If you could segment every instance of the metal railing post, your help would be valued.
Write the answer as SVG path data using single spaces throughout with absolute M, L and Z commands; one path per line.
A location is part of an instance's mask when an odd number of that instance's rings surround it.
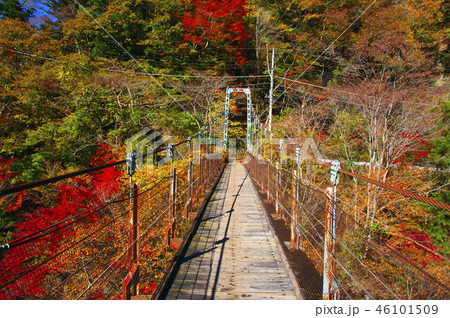
M 132 260 L 133 264 L 137 264 L 138 260 L 138 187 L 136 183 L 134 183 L 133 188 L 133 198 L 132 219 L 132 252 Z
M 292 197 L 291 224 L 291 246 L 294 246 L 296 239 L 296 229 L 295 231 L 297 220 L 297 202 L 296 198 L 297 180 L 297 171 L 295 170 L 293 171 L 292 180 Z
M 193 188 L 194 184 L 193 171 L 193 162 L 191 159 L 189 162 L 188 178 L 189 190 L 189 206 L 187 210 L 186 211 L 186 217 L 188 217 L 191 212 L 192 214 L 193 204 Z
M 199 155 L 198 153 L 199 159 L 199 186 L 197 190 L 197 201 L 198 199 L 198 191 L 202 189 L 203 181 L 202 156 L 201 157 L 202 151 L 202 131 L 199 131 L 198 137 L 199 139 Z
M 260 157 L 258 157 L 258 159 L 256 161 L 258 173 L 258 179 L 259 183 L 261 186 L 262 189 L 263 187 L 263 183 L 261 161 Z
M 267 194 L 267 200 L 270 200 L 270 162 L 267 162 L 267 192 L 266 190 Z
M 295 229 L 296 230 L 297 238 L 297 246 L 296 244 L 297 249 L 301 249 L 304 250 L 302 244 L 300 240 L 301 238 L 300 223 L 302 216 L 300 207 L 302 206 L 300 203 L 300 192 L 299 194 L 301 178 L 300 177 L 301 172 L 300 169 L 297 172 L 296 177 L 297 177 L 296 181 L 295 198 L 297 206 L 297 217 L 296 221 L 298 225 Z
M 326 199 L 326 209 L 325 234 L 324 242 L 323 281 L 323 300 L 328 300 L 335 299 L 336 295 L 336 283 L 334 278 L 336 274 L 336 269 L 335 262 L 333 257 L 335 250 L 335 209 L 333 208 L 334 202 L 334 188 L 329 186 L 326 190 L 327 201 Z
M 189 164 L 187 180 L 188 184 L 188 191 L 187 196 L 188 206 L 186 206 L 185 217 L 187 218 L 192 211 L 193 199 L 193 156 L 192 137 L 188 136 L 188 149 L 189 147 L 188 154 Z
M 268 166 L 268 172 L 267 187 L 268 191 L 267 192 L 267 200 L 270 200 L 270 176 L 272 161 L 272 149 L 273 135 L 274 134 L 270 133 L 269 143 L 270 149 L 269 147 L 270 156 L 270 160 Z
M 177 183 L 177 176 L 176 167 L 173 167 L 172 179 L 171 186 L 171 194 L 172 214 L 172 218 L 173 222 L 172 223 L 171 234 L 171 238 L 175 238 L 176 225 L 177 221 L 176 216 L 177 209 L 176 208 L 176 203 Z
M 281 176 L 279 168 L 279 164 L 277 161 L 276 166 L 276 179 L 277 177 L 276 184 L 276 194 L 275 198 L 276 208 L 276 216 L 279 217 L 279 202 L 278 204 L 279 198 L 279 187 L 281 180 Z
M 134 182 L 132 190 L 132 195 L 131 214 L 131 218 L 130 222 L 131 226 L 130 239 L 131 243 L 129 247 L 131 250 L 131 261 L 132 265 L 129 271 L 122 284 L 122 298 L 128 300 L 135 296 L 139 294 L 139 286 L 140 272 L 139 265 L 138 242 L 138 221 L 139 223 L 138 214 L 138 185 Z
M 205 146 L 205 175 L 206 173 L 205 180 L 205 188 L 208 183 L 209 181 L 209 172 L 208 174 L 209 166 L 209 159 L 208 161 L 209 153 L 209 142 L 208 131 L 209 127 L 207 127 L 205 133 L 206 134 L 205 139 L 207 140 Z

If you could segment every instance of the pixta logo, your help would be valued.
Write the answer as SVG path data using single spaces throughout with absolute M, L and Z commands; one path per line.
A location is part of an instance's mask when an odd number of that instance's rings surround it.
M 306 138 L 301 142 L 295 138 L 271 138 L 268 144 L 267 143 L 259 142 L 254 143 L 246 149 L 252 149 L 252 153 L 255 155 L 262 154 L 264 155 L 276 150 L 280 155 L 280 164 L 286 164 L 288 160 L 288 148 L 295 149 L 295 158 L 290 158 L 295 160 L 299 164 L 303 163 L 304 161 L 313 159 L 320 161 L 327 161 L 322 155 L 315 141 L 311 138 Z M 230 156 L 236 153 L 236 142 L 231 140 L 230 141 Z M 261 156 L 257 158 L 258 163 L 262 164 L 266 163 Z M 248 153 L 243 162 L 250 160 Z M 245 143 L 246 143 L 246 139 L 240 139 Z
M 142 169 L 145 160 L 147 171 L 153 172 L 154 167 L 161 167 L 171 160 L 170 150 L 167 146 L 174 140 L 171 136 L 167 136 L 157 131 L 153 131 L 148 128 L 145 128 L 126 140 L 126 150 L 128 154 L 134 152 L 136 155 L 136 169 Z M 160 156 L 156 156 L 157 152 Z M 166 145 L 166 148 L 161 146 Z
M 270 138 L 269 142 L 258 141 L 249 145 L 246 138 L 228 138 L 228 159 L 236 160 L 237 154 L 237 144 L 242 145 L 257 158 L 259 163 L 265 164 L 263 157 L 258 155 L 267 155 L 273 151 L 277 151 L 280 155 L 280 163 L 283 164 L 287 163 L 288 157 L 288 147 L 292 148 L 296 147 L 296 158 L 290 158 L 296 160 L 300 164 L 304 161 L 313 158 L 320 161 L 325 161 L 316 144 L 312 138 L 306 138 L 301 144 L 301 148 L 297 148 L 300 143 L 298 139 L 292 138 Z M 148 128 L 145 128 L 126 140 L 126 150 L 128 154 L 135 153 L 137 169 L 142 169 L 145 161 L 147 170 L 152 173 L 154 168 L 161 167 L 171 160 L 171 151 L 169 144 L 173 142 L 172 136 L 168 136 Z M 223 159 L 223 138 L 192 138 L 191 141 L 193 164 L 200 164 L 202 158 L 211 159 Z M 182 157 L 188 156 L 189 152 L 183 154 L 178 152 L 175 148 L 171 150 L 179 153 Z M 248 162 L 251 158 L 247 155 L 243 162 Z
M 200 164 L 202 156 L 201 152 L 203 147 L 204 154 L 207 159 L 214 159 L 218 160 L 223 159 L 223 138 L 197 138 L 192 140 L 193 152 L 193 164 Z

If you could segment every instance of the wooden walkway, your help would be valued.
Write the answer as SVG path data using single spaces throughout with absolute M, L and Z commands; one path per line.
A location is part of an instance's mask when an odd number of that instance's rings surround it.
M 244 167 L 239 162 L 227 166 L 217 187 L 206 209 L 198 229 L 186 253 L 181 261 L 181 265 L 168 293 L 166 299 L 296 299 L 295 292 L 283 263 L 265 213 L 256 191 Z

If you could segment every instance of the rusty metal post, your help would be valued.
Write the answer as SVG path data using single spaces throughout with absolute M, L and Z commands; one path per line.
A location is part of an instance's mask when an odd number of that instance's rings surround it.
M 191 212 L 192 214 L 193 204 L 193 184 L 194 180 L 193 175 L 193 162 L 191 159 L 189 162 L 188 178 L 189 190 L 189 205 L 187 210 L 186 211 L 186 217 L 188 217 Z
M 201 156 L 201 145 L 200 147 L 200 153 L 199 170 L 199 182 L 198 191 L 202 192 L 203 178 L 204 178 L 203 161 L 204 161 Z
M 279 188 L 281 181 L 281 172 L 279 168 L 279 164 L 277 161 L 276 166 L 276 194 L 275 198 L 276 204 L 276 215 L 277 217 L 281 216 L 279 214 Z
M 254 178 L 256 179 L 259 184 L 260 184 L 261 179 L 260 176 L 260 166 L 259 161 L 257 157 L 253 157 L 252 160 L 254 161 L 255 169 L 255 174 Z
M 177 176 L 176 167 L 173 167 L 172 179 L 171 186 L 171 194 L 172 214 L 172 218 L 173 222 L 172 223 L 171 234 L 171 238 L 175 238 L 176 225 L 177 221 L 176 215 L 177 211 L 176 207 L 176 203 L 177 183 Z
M 139 294 L 139 282 L 140 276 L 138 246 L 138 221 L 139 223 L 138 214 L 138 186 L 135 182 L 133 185 L 132 192 L 131 218 L 130 220 L 131 230 L 130 236 L 131 260 L 132 266 L 122 284 L 122 299 L 131 299 L 131 297 Z
M 195 170 L 194 173 L 194 179 L 195 197 L 195 201 L 198 202 L 199 200 L 199 191 L 200 187 L 201 169 L 201 160 L 198 165 L 195 166 L 198 168 L 194 168 L 197 170 L 197 178 L 195 178 Z
M 273 162 L 272 157 L 272 149 L 273 137 L 273 133 L 270 133 L 269 141 L 270 149 L 269 147 L 270 157 L 270 164 L 268 165 L 271 166 Z M 269 171 L 268 176 L 268 187 L 267 198 L 269 201 L 270 197 L 270 167 L 269 167 L 268 171 Z
M 326 190 L 326 194 L 327 198 L 326 203 L 326 217 L 325 228 L 324 251 L 323 281 L 323 300 L 328 300 L 335 299 L 337 290 L 337 285 L 334 278 L 336 274 L 336 264 L 334 260 L 333 256 L 335 252 L 335 220 L 336 218 L 334 204 L 334 188 L 329 186 Z
M 132 220 L 132 252 L 132 260 L 133 264 L 137 264 L 138 262 L 138 187 L 136 183 L 134 183 L 133 190 L 133 199 Z
M 132 295 L 133 296 L 139 295 L 139 288 L 140 270 L 139 266 L 137 264 L 133 264 L 130 270 L 124 280 L 122 284 L 122 299 L 124 300 L 128 300 L 132 299 Z
M 262 140 L 263 148 L 263 156 L 262 156 L 265 161 L 266 151 L 266 146 L 267 132 L 267 128 L 265 128 L 264 131 L 264 139 Z
M 267 200 L 270 200 L 270 172 L 271 162 L 268 162 L 267 165 Z
M 291 246 L 294 246 L 296 239 L 295 234 L 296 236 L 295 226 L 296 228 L 297 218 L 297 202 L 296 198 L 297 180 L 297 171 L 295 170 L 293 171 L 292 180 L 292 200 L 291 221 Z
M 262 160 L 262 156 L 261 159 L 259 157 L 256 161 L 258 173 L 258 181 L 261 186 L 261 188 L 263 188 L 263 184 L 262 171 L 262 166 L 261 162 Z
M 211 136 L 208 141 L 209 153 L 208 151 L 207 158 L 207 167 L 208 181 L 207 185 L 208 187 L 211 183 L 212 179 L 212 164 L 211 147 L 211 143 L 210 145 Z
M 268 182 L 268 169 L 269 163 L 266 161 L 264 161 L 264 165 L 262 166 L 262 170 L 261 175 L 262 173 L 261 179 L 262 177 L 262 182 L 264 189 L 265 193 L 266 191 L 266 195 L 267 195 L 269 191 Z
M 199 186 L 197 190 L 197 201 L 198 199 L 198 192 L 202 187 L 203 181 L 202 156 L 202 131 L 199 131 L 198 137 L 199 139 L 199 152 L 198 156 L 199 160 Z
M 202 169 L 202 178 L 201 189 L 201 193 L 204 193 L 205 189 L 205 187 L 207 180 L 208 177 L 207 172 L 207 159 L 206 148 L 207 146 L 205 144 L 205 150 L 204 154 L 203 163 L 204 167 Z
M 296 212 L 297 210 L 296 218 L 298 225 L 295 229 L 297 235 L 297 239 L 296 248 L 299 249 L 304 250 L 304 249 L 301 242 L 301 237 L 300 224 L 302 216 L 301 211 L 300 196 L 300 192 L 299 194 L 300 189 L 300 185 L 301 179 L 300 180 L 301 170 L 299 169 L 296 174 L 297 180 L 296 178 L 295 198 L 297 206 Z
M 192 211 L 193 199 L 193 152 L 192 141 L 192 137 L 189 136 L 188 139 L 189 154 L 188 155 L 189 162 L 188 177 L 188 197 L 187 199 L 189 203 L 187 207 L 186 208 L 185 215 L 186 219 Z
M 262 148 L 264 138 L 263 140 L 263 125 L 261 122 L 260 127 L 260 133 L 258 145 L 258 154 L 259 154 L 262 159 L 264 157 L 263 152 L 261 148 Z
M 210 124 L 209 129 L 208 150 L 207 155 L 209 159 L 208 160 L 208 183 L 211 183 L 212 174 L 211 176 L 212 166 L 211 168 L 212 163 L 211 158 L 212 158 L 211 154 L 212 150 L 211 136 L 212 132 L 212 124 Z
M 261 188 L 264 190 L 264 162 L 265 162 L 263 157 L 260 158 L 262 159 L 258 161 L 259 167 L 259 175 Z

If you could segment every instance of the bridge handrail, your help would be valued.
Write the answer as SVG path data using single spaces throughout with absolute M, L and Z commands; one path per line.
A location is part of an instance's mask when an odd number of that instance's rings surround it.
M 207 148 L 200 147 L 199 165 L 193 165 L 193 147 L 188 148 L 190 163 L 187 169 L 182 162 L 173 162 L 171 176 L 164 176 L 152 182 L 141 192 L 135 183 L 133 193 L 122 193 L 102 203 L 84 210 L 57 222 L 0 246 L 0 299 L 27 299 L 108 298 L 127 298 L 131 296 L 124 284 L 124 291 L 110 290 L 108 286 L 131 282 L 121 276 L 127 274 L 137 279 L 145 271 L 144 282 L 149 277 L 148 266 L 154 246 L 172 246 L 172 240 L 189 222 L 190 215 L 196 211 L 199 201 L 210 188 L 223 164 L 223 158 L 210 157 L 203 151 Z M 93 167 L 92 171 L 125 163 L 124 160 L 97 167 Z M 88 285 L 82 277 L 87 268 L 92 279 Z M 190 141 L 186 140 L 176 144 L 175 148 Z M 137 291 L 137 282 L 132 279 L 132 284 Z M 80 279 L 82 283 L 77 287 L 73 284 Z M 45 290 L 38 289 L 40 285 L 45 286 Z M 146 254 L 139 257 L 140 250 Z M 87 171 L 79 171 L 74 173 L 82 174 Z M 105 293 L 101 295 L 97 294 L 99 290 Z M 180 169 L 176 169 L 176 165 L 181 165 Z M 58 178 L 64 179 L 65 175 Z M 52 180 L 46 180 L 47 184 Z
M 326 273 L 336 285 L 331 290 L 333 297 L 339 297 L 339 293 L 345 293 L 350 299 L 355 296 L 345 287 L 347 283 L 342 273 L 345 273 L 364 295 L 370 298 L 376 298 L 379 291 L 368 292 L 367 282 L 361 284 L 357 279 L 363 277 L 359 272 L 354 273 L 351 266 L 347 268 L 349 259 L 342 260 L 343 255 L 357 260 L 369 277 L 373 277 L 390 297 L 399 298 L 404 297 L 392 282 L 396 280 L 384 277 L 377 267 L 373 267 L 367 259 L 360 259 L 352 252 L 353 246 L 348 240 L 348 234 L 358 240 L 367 240 L 366 245 L 377 255 L 383 259 L 397 267 L 415 282 L 434 299 L 446 299 L 450 293 L 450 288 L 436 276 L 435 272 L 421 267 L 424 266 L 410 259 L 389 242 L 385 242 L 377 237 L 371 229 L 367 228 L 335 202 L 328 192 L 304 183 L 294 171 L 288 168 L 276 167 L 270 161 L 266 161 L 249 153 L 250 158 L 247 165 L 253 179 L 274 206 L 276 213 L 271 215 L 276 219 L 283 222 L 291 232 L 291 240 L 289 244 L 289 248 L 301 249 L 308 253 L 316 254 L 314 262 L 320 261 L 325 268 L 325 254 L 339 267 L 340 273 L 335 270 L 324 270 L 324 278 Z M 333 233 L 324 217 L 332 214 L 330 210 L 333 206 L 336 211 L 337 233 Z M 325 245 L 329 235 L 338 244 L 345 244 L 335 250 L 326 250 Z M 435 257 L 448 260 L 445 256 L 423 246 L 426 253 L 431 253 Z M 324 297 L 331 297 L 329 293 L 323 293 Z M 413 241 L 412 243 L 421 246 L 420 242 Z M 348 220 L 355 223 L 347 224 Z

